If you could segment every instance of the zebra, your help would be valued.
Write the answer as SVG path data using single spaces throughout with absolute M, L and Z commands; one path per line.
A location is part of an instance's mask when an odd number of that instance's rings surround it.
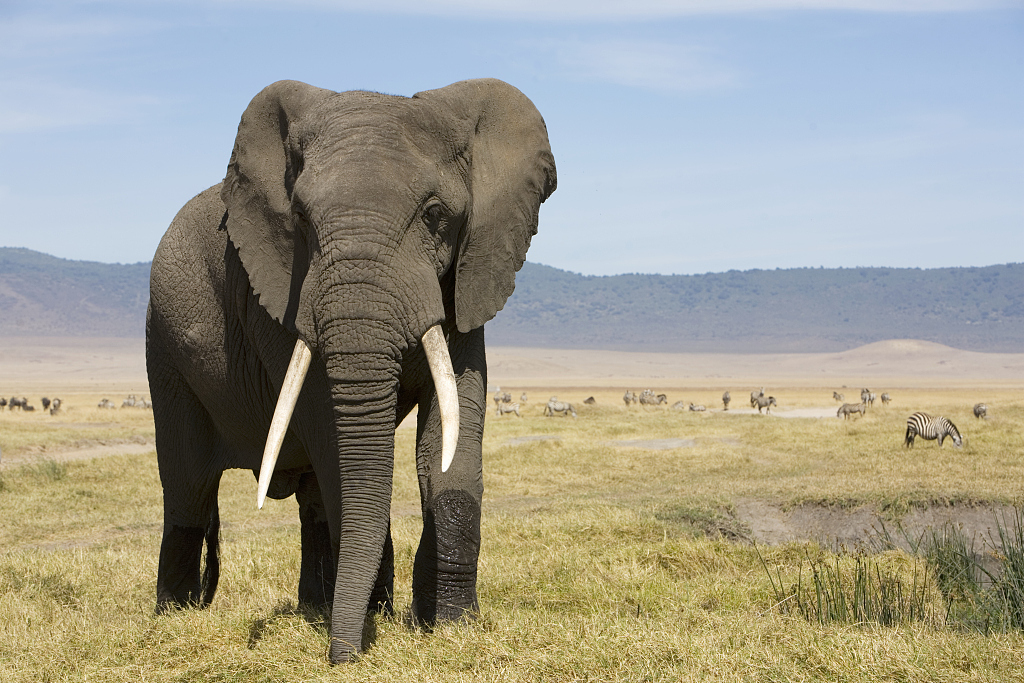
M 849 404 L 845 403 L 837 410 L 837 418 L 840 417 L 847 419 L 854 413 L 858 413 L 863 417 L 866 413 L 866 406 L 864 403 L 854 404 Z
M 646 389 L 639 395 L 639 403 L 642 405 L 658 405 L 663 403 L 667 403 L 667 394 L 654 394 L 653 390 Z
M 750 403 L 752 408 L 757 406 L 759 399 L 764 398 L 764 391 L 763 387 L 758 391 L 752 391 L 750 394 Z
M 837 402 L 841 402 L 841 403 L 845 401 L 845 397 L 844 394 L 834 391 L 833 393 L 833 397 Z
M 512 401 L 512 397 L 510 393 L 504 392 L 504 393 L 499 390 L 493 395 L 493 399 L 497 410 L 500 403 L 509 403 Z
M 62 400 L 59 398 L 55 398 L 51 400 L 51 405 L 49 409 L 50 415 L 54 415 L 60 411 L 62 403 Z
M 589 405 L 593 405 L 596 403 L 596 399 L 592 396 L 589 397 L 583 401 L 584 404 Z
M 570 414 L 575 418 L 577 416 L 575 408 L 570 403 L 558 401 L 556 396 L 552 396 L 545 408 L 544 415 L 549 417 L 557 413 L 567 416 Z
M 920 435 L 922 439 L 931 440 L 938 439 L 939 447 L 941 447 L 944 439 L 949 436 L 956 447 L 962 447 L 962 438 L 956 426 L 949 420 L 943 416 L 934 417 L 922 412 L 917 412 L 908 417 L 905 441 L 905 447 L 913 447 L 915 437 Z
M 521 404 L 525 404 L 528 402 L 527 399 L 527 393 L 523 392 L 520 397 L 519 401 Z
M 519 403 L 513 402 L 501 402 L 496 405 L 497 416 L 501 416 L 504 414 L 514 414 L 518 417 L 522 417 L 519 411 Z
M 979 403 L 974 405 L 973 409 L 973 413 L 976 418 L 983 419 L 987 419 L 987 404 L 983 403 Z
M 703 405 L 695 405 L 690 403 L 688 407 L 689 411 L 698 412 L 702 412 L 706 411 L 706 407 Z
M 637 403 L 637 397 L 635 392 L 630 391 L 626 391 L 623 397 L 623 399 L 627 407 L 632 404 Z
M 877 395 L 871 392 L 867 389 L 862 389 L 861 396 L 861 402 L 867 405 L 873 405 Z
M 731 400 L 731 396 L 729 391 L 725 391 L 722 396 L 722 401 L 724 405 L 724 410 L 727 411 L 729 404 Z
M 778 406 L 775 397 L 771 396 L 766 397 L 762 396 L 756 399 L 754 406 L 758 408 L 758 412 L 761 413 L 762 409 L 765 409 L 768 414 L 770 414 L 770 407 L 773 405 Z
M 891 398 L 888 392 L 884 392 L 879 397 L 883 405 L 887 405 L 891 402 Z
M 672 410 L 682 410 L 686 409 L 687 405 L 684 401 L 680 400 L 671 405 Z

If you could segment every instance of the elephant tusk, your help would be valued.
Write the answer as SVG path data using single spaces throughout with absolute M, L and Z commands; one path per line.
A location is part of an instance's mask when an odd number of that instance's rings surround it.
M 258 483 L 257 506 L 262 509 L 281 447 L 294 409 L 311 361 L 311 351 L 303 340 L 298 338 L 289 364 L 272 420 L 262 461 Z
M 452 463 L 459 436 L 460 410 L 456 382 L 447 344 L 439 325 L 434 325 L 422 336 L 422 343 L 433 379 L 438 400 L 442 426 L 442 472 L 446 472 Z

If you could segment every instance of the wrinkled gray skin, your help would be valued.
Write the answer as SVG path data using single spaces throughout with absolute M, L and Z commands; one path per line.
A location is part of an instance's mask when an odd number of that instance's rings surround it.
M 176 215 L 153 260 L 147 334 L 147 356 L 166 518 L 158 572 L 157 609 L 210 604 L 219 574 L 217 488 L 223 469 L 246 468 L 258 473 L 269 424 L 296 338 L 312 349 L 312 362 L 282 448 L 268 495 L 279 499 L 296 494 L 301 522 L 302 553 L 298 598 L 305 604 L 331 606 L 331 662 L 346 661 L 365 646 L 364 619 L 368 612 L 392 612 L 393 556 L 389 526 L 395 426 L 418 404 L 416 452 L 424 525 L 413 573 L 413 617 L 426 624 L 473 615 L 478 609 L 476 587 L 482 481 L 481 441 L 487 397 L 483 325 L 504 305 L 536 229 L 539 206 L 556 187 L 556 174 L 543 119 L 523 93 L 498 80 L 465 81 L 407 98 L 363 92 L 336 93 L 289 80 L 275 83 L 256 96 L 243 114 L 225 180 L 194 198 Z M 434 387 L 419 339 L 437 322 L 445 329 L 459 393 L 460 433 L 452 466 L 441 473 L 441 427 Z

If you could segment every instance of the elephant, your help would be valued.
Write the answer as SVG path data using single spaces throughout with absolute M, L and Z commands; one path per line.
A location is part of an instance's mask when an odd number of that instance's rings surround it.
M 330 611 L 330 660 L 346 662 L 368 646 L 373 626 L 363 626 L 370 614 L 393 615 L 394 556 L 389 523 L 396 426 L 417 406 L 416 454 L 423 528 L 413 567 L 411 620 L 425 626 L 478 615 L 477 580 L 482 492 L 482 443 L 487 381 L 483 325 L 505 305 L 537 228 L 540 204 L 556 189 L 557 178 L 545 122 L 532 102 L 512 85 L 493 79 L 468 80 L 407 97 L 360 91 L 335 92 L 295 81 L 277 81 L 256 94 L 242 115 L 224 180 L 191 199 L 172 220 L 152 262 L 146 350 L 164 506 L 164 528 L 157 576 L 157 611 L 211 604 L 219 578 L 217 488 L 225 468 L 251 469 L 258 480 L 257 502 L 296 495 L 302 537 L 298 601 Z

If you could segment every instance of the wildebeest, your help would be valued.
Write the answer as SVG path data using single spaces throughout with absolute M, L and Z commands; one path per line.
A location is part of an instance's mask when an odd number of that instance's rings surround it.
M 866 406 L 864 403 L 852 404 L 845 403 L 837 410 L 837 417 L 842 417 L 845 419 L 849 419 L 852 414 L 859 413 L 863 417 L 866 413 Z
M 724 405 L 724 410 L 728 411 L 728 407 L 731 400 L 731 396 L 729 391 L 725 391 L 722 396 L 722 401 Z

